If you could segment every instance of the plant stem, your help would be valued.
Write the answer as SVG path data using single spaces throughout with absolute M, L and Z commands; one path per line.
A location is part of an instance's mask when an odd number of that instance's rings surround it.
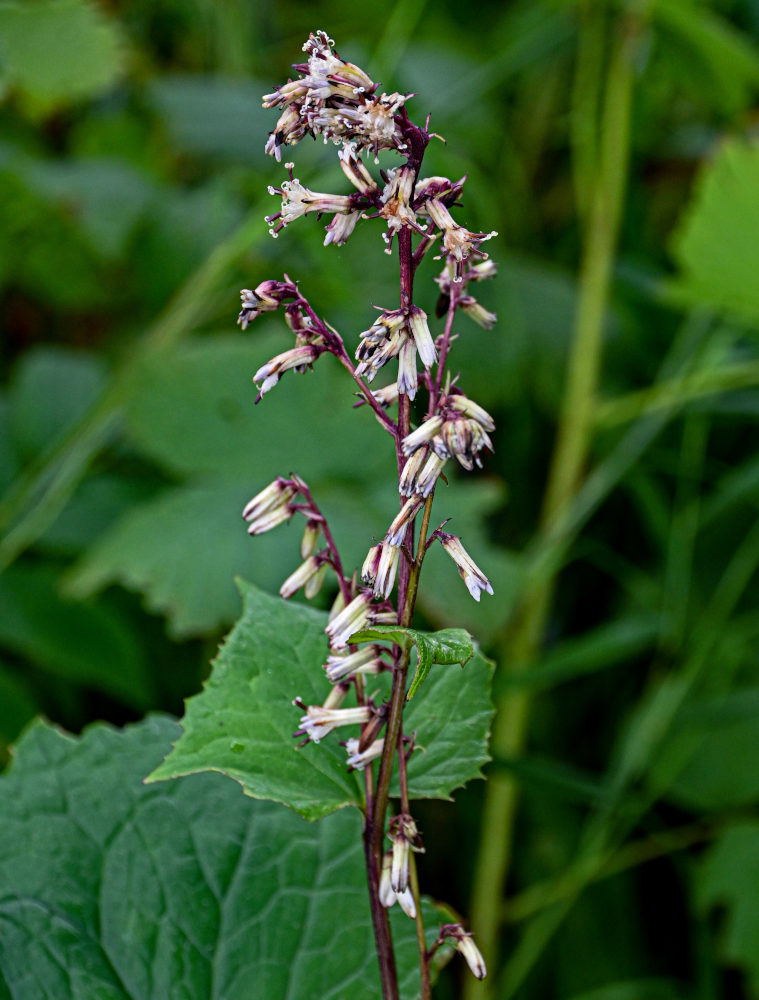
M 561 532 L 566 511 L 580 483 L 592 431 L 596 391 L 599 377 L 604 314 L 607 304 L 627 173 L 633 69 L 632 58 L 638 23 L 631 16 L 622 20 L 622 29 L 609 65 L 602 124 L 599 169 L 591 205 L 579 283 L 579 296 L 565 390 L 538 535 L 547 538 Z M 512 850 L 518 788 L 512 777 L 494 772 L 488 782 L 482 822 L 482 839 L 475 870 L 471 922 L 488 966 L 495 969 L 502 905 L 499 891 L 505 886 Z M 556 579 L 554 573 L 536 581 L 524 596 L 520 614 L 501 645 L 501 660 L 517 672 L 527 669 L 539 650 Z M 522 690 L 500 700 L 493 731 L 492 748 L 495 757 L 519 755 L 524 745 L 530 709 L 530 694 Z M 468 981 L 464 996 L 483 1000 L 494 993 L 477 985 L 477 993 Z
M 411 850 L 409 860 L 409 873 L 410 885 L 415 904 L 416 914 L 415 920 L 420 964 L 421 986 L 420 1000 L 430 1000 L 431 994 L 431 987 L 429 965 L 429 959 L 426 943 L 423 916 L 421 906 L 421 897 L 415 855 Z M 400 788 L 401 792 L 401 814 L 410 815 L 410 807 L 406 766 L 406 755 L 403 744 L 403 733 L 401 726 L 397 746 Z
M 379 853 L 376 848 L 375 838 L 376 823 L 374 818 L 376 814 L 376 797 L 375 807 L 368 811 L 364 828 L 364 849 L 369 891 L 370 903 L 377 954 L 379 966 L 383 1000 L 399 1000 L 396 965 L 389 922 L 388 911 L 382 906 L 379 896 L 379 889 L 381 869 L 381 842 Z

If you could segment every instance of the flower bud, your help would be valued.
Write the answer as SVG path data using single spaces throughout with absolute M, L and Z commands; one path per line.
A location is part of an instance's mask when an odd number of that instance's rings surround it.
M 485 591 L 489 594 L 493 594 L 492 584 L 467 553 L 457 536 L 439 531 L 438 536 L 444 548 L 456 564 L 459 573 L 473 598 L 479 602 L 481 592 Z
M 300 547 L 300 552 L 301 558 L 305 560 L 316 552 L 319 544 L 320 522 L 309 518 L 306 524 Z
M 366 592 L 361 592 L 333 618 L 329 621 L 325 631 L 329 637 L 331 649 L 338 649 L 346 647 L 348 638 L 356 632 L 361 630 L 369 623 L 371 616 L 369 605 L 369 598 Z
M 249 522 L 248 533 L 254 535 L 264 533 L 279 524 L 287 520 L 293 515 L 294 511 L 290 505 L 290 501 L 297 495 L 298 489 L 295 483 L 290 480 L 279 477 L 250 500 L 246 505 L 242 513 L 243 519 Z
M 392 591 L 395 579 L 400 556 L 400 549 L 386 542 L 381 545 L 381 554 L 374 584 L 374 597 L 378 599 L 387 599 Z
M 414 451 L 430 441 L 442 428 L 443 424 L 443 418 L 439 415 L 435 415 L 422 423 L 417 429 L 406 436 L 402 441 L 403 454 L 407 456 L 412 454 Z
M 280 596 L 286 599 L 291 597 L 302 587 L 307 584 L 319 571 L 321 567 L 326 567 L 324 560 L 315 555 L 305 560 L 284 582 L 279 590 Z
M 368 748 L 362 751 L 359 750 L 359 740 L 356 738 L 351 738 L 346 741 L 346 750 L 348 754 L 347 766 L 349 770 L 363 770 L 367 764 L 381 756 L 384 748 L 384 738 L 378 738 L 371 743 Z
M 437 360 L 437 352 L 428 326 L 426 313 L 416 306 L 412 306 L 409 312 L 409 325 L 422 363 L 428 370 Z
M 411 522 L 422 505 L 422 500 L 416 496 L 412 496 L 406 502 L 389 527 L 385 540 L 386 543 L 391 546 L 401 546 L 407 525 Z

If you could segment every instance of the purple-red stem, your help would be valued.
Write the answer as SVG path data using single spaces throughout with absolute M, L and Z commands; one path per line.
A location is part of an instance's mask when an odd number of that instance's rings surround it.
M 398 1000 L 397 975 L 387 912 L 378 899 L 385 820 L 393 763 L 401 730 L 401 722 L 410 651 L 406 648 L 400 652 L 394 668 L 389 714 L 372 809 L 367 811 L 364 839 L 370 898 L 384 1000 Z M 405 533 L 413 561 L 403 559 L 399 568 L 398 593 L 399 624 L 408 626 L 412 618 L 421 561 L 413 558 L 414 522 Z M 398 235 L 401 308 L 410 308 L 413 303 L 413 280 L 415 268 L 411 229 L 403 225 Z M 404 110 L 397 120 L 401 126 L 409 151 L 408 162 L 417 176 L 429 137 L 427 133 L 411 124 Z M 399 396 L 398 422 L 394 430 L 399 481 L 405 462 L 401 443 L 410 431 L 410 401 L 405 393 Z M 419 552 L 423 559 L 425 549 L 424 538 L 428 524 L 432 497 L 426 503 Z

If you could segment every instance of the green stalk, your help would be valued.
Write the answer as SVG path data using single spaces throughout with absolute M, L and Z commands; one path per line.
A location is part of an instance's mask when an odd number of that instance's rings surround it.
M 49 449 L 19 477 L 0 503 L 0 530 L 7 530 L 0 544 L 0 571 L 8 566 L 46 531 L 62 511 L 98 454 L 112 438 L 118 427 L 121 409 L 127 396 L 132 375 L 145 356 L 171 347 L 205 320 L 221 279 L 262 235 L 261 205 L 256 205 L 237 228 L 209 254 L 178 291 L 130 356 L 123 361 L 105 392 L 75 426 Z
M 627 174 L 633 72 L 632 61 L 637 22 L 625 18 L 610 61 L 604 90 L 606 95 L 601 125 L 599 166 L 589 214 L 579 281 L 579 295 L 564 396 L 558 423 L 557 438 L 542 510 L 539 537 L 546 541 L 562 533 L 566 512 L 580 484 L 592 434 L 601 360 L 603 324 L 617 242 Z M 488 782 L 482 823 L 481 844 L 476 863 L 470 921 L 487 964 L 495 971 L 502 907 L 500 893 L 493 888 L 505 886 L 511 859 L 518 790 L 516 782 L 507 774 L 494 772 Z M 524 595 L 520 613 L 500 645 L 500 661 L 517 673 L 528 669 L 538 653 L 551 602 L 556 573 L 535 580 Z M 491 747 L 495 758 L 518 756 L 524 746 L 531 702 L 528 690 L 507 694 L 498 702 Z M 466 983 L 465 1000 L 486 1000 L 494 995 L 492 988 Z

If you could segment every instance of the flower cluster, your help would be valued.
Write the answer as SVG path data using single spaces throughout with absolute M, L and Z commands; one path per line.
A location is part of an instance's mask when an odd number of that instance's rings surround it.
M 294 164 L 285 164 L 289 179 L 268 191 L 282 200 L 280 210 L 266 218 L 274 237 L 302 215 L 330 215 L 324 244 L 344 245 L 361 219 L 379 219 L 388 253 L 397 239 L 400 266 L 400 300 L 397 308 L 382 308 L 370 326 L 359 334 L 353 356 L 338 332 L 317 313 L 288 275 L 243 291 L 239 322 L 243 330 L 261 314 L 281 309 L 295 343 L 261 366 L 254 375 L 259 401 L 287 371 L 306 372 L 323 353 L 331 353 L 353 378 L 361 404 L 370 406 L 382 426 L 393 438 L 398 465 L 399 510 L 368 553 L 359 572 L 345 572 L 330 528 L 305 482 L 296 475 L 279 477 L 250 500 L 242 512 L 251 535 L 259 535 L 299 515 L 306 519 L 300 547 L 301 562 L 280 586 L 281 597 L 316 597 L 331 571 L 338 588 L 325 627 L 324 675 L 328 692 L 321 705 L 293 699 L 300 714 L 295 735 L 316 745 L 337 730 L 351 732 L 344 742 L 347 769 L 365 772 L 368 823 L 375 832 L 369 876 L 373 899 L 388 908 L 396 903 L 411 917 L 417 917 L 418 894 L 412 858 L 424 848 L 409 807 L 406 768 L 415 740 L 403 731 L 402 714 L 409 666 L 408 649 L 360 633 L 375 626 L 392 625 L 395 631 L 412 620 L 418 578 L 428 546 L 437 540 L 452 559 L 472 598 L 494 593 L 490 581 L 465 550 L 459 538 L 438 527 L 427 540 L 434 493 L 450 458 L 468 473 L 481 466 L 496 424 L 488 412 L 463 392 L 446 368 L 456 313 L 463 313 L 488 330 L 497 318 L 470 294 L 470 286 L 493 276 L 496 269 L 480 246 L 496 233 L 470 231 L 452 217 L 466 181 L 419 174 L 430 133 L 409 121 L 405 94 L 384 94 L 362 69 L 341 59 L 326 32 L 316 31 L 304 45 L 307 61 L 295 65 L 297 76 L 264 97 L 264 106 L 281 110 L 265 149 L 280 162 L 283 149 L 310 135 L 335 143 L 342 173 L 353 190 L 343 195 L 313 191 L 294 176 Z M 434 245 L 445 264 L 436 280 L 440 293 L 436 317 L 445 319 L 443 330 L 434 337 L 427 312 L 413 302 L 413 275 L 423 257 Z M 479 979 L 485 975 L 484 961 L 462 926 L 445 924 L 433 949 L 446 942 L 455 944 Z M 374 177 L 361 155 L 377 155 L 384 149 L 400 155 L 405 162 Z M 397 762 L 400 790 L 400 812 L 386 823 L 390 775 Z M 367 684 L 376 675 L 390 672 L 393 694 L 384 701 Z M 373 392 L 369 387 L 379 372 L 396 359 L 398 364 L 396 380 Z M 424 420 L 412 430 L 410 403 L 420 395 L 427 398 Z
M 298 80 L 288 82 L 263 98 L 264 108 L 282 108 L 282 113 L 266 144 L 266 152 L 281 160 L 281 145 L 293 145 L 309 134 L 339 143 L 347 138 L 361 148 L 372 150 L 376 159 L 380 149 L 394 149 L 404 153 L 407 147 L 395 118 L 407 97 L 397 93 L 377 95 L 377 86 L 362 69 L 341 59 L 334 49 L 334 43 L 324 31 L 315 31 L 302 48 L 309 61 L 293 66 L 300 75 Z

